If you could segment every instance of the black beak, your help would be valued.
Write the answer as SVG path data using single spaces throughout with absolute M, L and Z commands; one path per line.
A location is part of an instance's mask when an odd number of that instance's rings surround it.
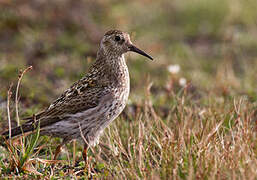
M 129 47 L 129 51 L 132 51 L 142 55 L 149 58 L 149 59 L 153 60 L 153 58 L 149 55 L 147 54 L 143 51 L 139 49 L 133 45 L 130 45 Z

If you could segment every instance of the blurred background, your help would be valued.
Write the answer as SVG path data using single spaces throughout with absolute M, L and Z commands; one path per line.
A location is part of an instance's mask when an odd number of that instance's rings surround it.
M 12 83 L 17 84 L 18 75 L 20 70 L 32 65 L 33 69 L 24 76 L 20 92 L 20 103 L 22 117 L 39 111 L 47 107 L 54 99 L 74 82 L 83 76 L 94 59 L 101 38 L 106 31 L 115 28 L 130 33 L 132 41 L 139 47 L 154 57 L 154 61 L 149 61 L 144 57 L 130 53 L 126 55 L 131 77 L 131 92 L 129 105 L 140 105 L 145 94 L 144 87 L 152 83 L 151 93 L 154 106 L 165 117 L 165 111 L 170 107 L 166 97 L 173 93 L 178 93 L 186 87 L 195 101 L 204 101 L 202 97 L 217 96 L 222 102 L 227 98 L 244 95 L 248 97 L 251 103 L 256 103 L 257 95 L 257 0 L 162 0 L 158 1 L 150 0 L 128 0 L 124 1 L 114 0 L 97 0 L 93 1 L 85 0 L 35 0 L 31 1 L 23 0 L 0 0 L 0 114 L 0 122 L 6 121 L 5 114 L 7 91 Z

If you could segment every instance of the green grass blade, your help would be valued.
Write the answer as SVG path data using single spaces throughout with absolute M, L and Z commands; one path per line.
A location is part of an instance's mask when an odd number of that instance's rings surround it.
M 40 125 L 39 123 L 35 134 L 33 136 L 32 134 L 32 138 L 29 142 L 28 148 L 27 146 L 26 149 L 24 156 L 21 159 L 20 163 L 20 167 L 22 167 L 26 161 L 27 161 L 34 149 L 38 141 L 40 132 Z

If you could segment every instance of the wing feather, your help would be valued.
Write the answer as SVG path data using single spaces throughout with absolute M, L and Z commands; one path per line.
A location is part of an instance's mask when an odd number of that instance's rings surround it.
M 16 127 L 12 129 L 12 137 L 19 135 L 22 133 L 21 129 L 23 129 L 23 133 L 33 131 L 40 122 L 40 128 L 46 127 L 51 125 L 57 122 L 61 121 L 71 115 L 88 110 L 95 107 L 99 105 L 101 98 L 110 93 L 109 89 L 102 85 L 97 84 L 95 80 L 91 78 L 85 77 L 75 83 L 67 90 L 57 99 L 44 111 L 34 116 L 24 119 L 27 121 L 22 126 Z M 2 134 L 8 139 L 8 130 Z

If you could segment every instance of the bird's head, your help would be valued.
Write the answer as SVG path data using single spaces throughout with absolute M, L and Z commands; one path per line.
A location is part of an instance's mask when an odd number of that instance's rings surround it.
M 111 30 L 107 32 L 106 32 L 101 42 L 101 47 L 106 53 L 111 55 L 115 55 L 115 54 L 119 56 L 129 51 L 132 51 L 142 55 L 149 58 L 149 59 L 153 60 L 153 58 L 149 55 L 132 44 L 129 34 L 126 33 L 118 30 Z

